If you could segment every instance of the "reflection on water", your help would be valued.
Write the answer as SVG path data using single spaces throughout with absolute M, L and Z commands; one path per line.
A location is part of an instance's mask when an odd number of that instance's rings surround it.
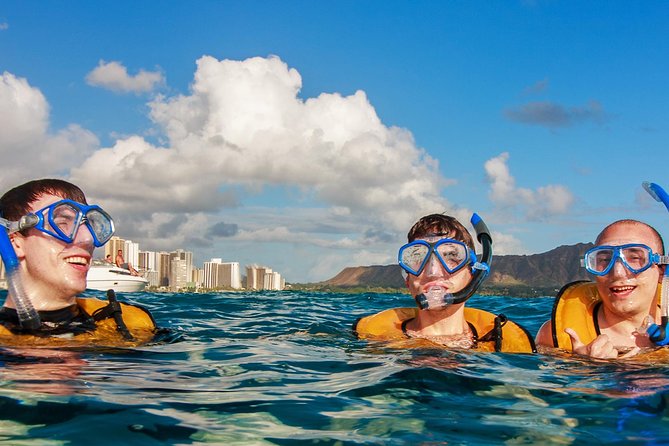
M 96 443 L 159 444 L 398 444 L 543 444 L 668 443 L 667 404 L 669 393 L 669 361 L 658 356 L 649 363 L 631 361 L 623 363 L 597 362 L 570 358 L 457 351 L 432 348 L 405 350 L 374 342 L 358 341 L 350 328 L 356 318 L 388 307 L 412 305 L 406 295 L 299 293 L 277 292 L 195 295 L 147 293 L 119 296 L 149 306 L 160 326 L 173 328 L 167 340 L 142 348 L 87 350 L 1 349 L 0 439 L 12 444 L 86 444 L 94 438 Z M 525 299 L 474 296 L 470 305 L 506 314 L 535 332 L 551 310 L 551 298 Z

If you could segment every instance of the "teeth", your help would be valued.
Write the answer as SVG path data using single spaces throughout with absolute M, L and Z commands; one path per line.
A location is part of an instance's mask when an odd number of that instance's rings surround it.
M 87 265 L 88 264 L 88 260 L 86 258 L 82 257 L 71 257 L 64 260 L 68 263 L 75 264 Z
M 632 290 L 635 288 L 632 286 L 623 286 L 619 287 L 611 287 L 612 291 L 617 292 L 623 292 Z

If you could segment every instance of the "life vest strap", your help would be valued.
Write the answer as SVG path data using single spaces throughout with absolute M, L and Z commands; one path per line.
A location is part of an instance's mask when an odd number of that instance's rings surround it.
M 117 330 L 121 333 L 124 338 L 129 341 L 134 341 L 134 338 L 128 329 L 122 317 L 122 308 L 116 297 L 114 290 L 111 289 L 107 291 L 107 296 L 109 304 L 94 311 L 92 316 L 96 322 L 109 318 L 113 318 L 117 326 Z
M 503 332 L 502 327 L 508 322 L 508 318 L 503 314 L 498 314 L 500 315 L 495 316 L 493 328 L 486 334 L 479 338 L 479 342 L 489 342 L 494 341 L 495 351 L 498 352 L 502 350 Z

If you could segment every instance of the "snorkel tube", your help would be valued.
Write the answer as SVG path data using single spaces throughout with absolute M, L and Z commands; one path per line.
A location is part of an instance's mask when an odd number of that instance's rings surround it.
M 37 216 L 33 215 L 23 216 L 19 222 L 10 222 L 2 218 L 0 218 L 0 237 L 0 255 L 5 266 L 8 285 L 8 294 L 12 297 L 19 320 L 21 328 L 27 330 L 34 330 L 39 328 L 41 324 L 39 315 L 33 306 L 25 292 L 21 278 L 18 259 L 9 238 L 9 233 L 16 232 L 26 228 L 34 226 L 37 222 Z
M 661 285 L 661 324 L 659 325 L 653 323 L 646 330 L 650 340 L 658 346 L 662 346 L 669 345 L 669 329 L 667 329 L 669 322 L 669 276 L 666 269 L 665 270 Z M 660 186 L 654 183 L 644 182 L 642 184 L 645 190 L 657 201 L 662 202 L 669 212 L 669 194 Z
M 492 238 L 485 222 L 475 212 L 471 218 L 470 222 L 475 228 L 477 240 L 483 245 L 483 251 L 480 261 L 476 261 L 472 266 L 473 277 L 467 286 L 461 290 L 455 293 L 443 293 L 442 291 L 423 293 L 414 297 L 420 309 L 425 310 L 438 309 L 442 309 L 449 305 L 458 304 L 462 303 L 469 299 L 477 290 L 489 273 L 492 257 Z

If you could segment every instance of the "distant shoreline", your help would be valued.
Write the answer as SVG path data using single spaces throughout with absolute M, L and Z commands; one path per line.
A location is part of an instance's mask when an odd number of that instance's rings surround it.
M 336 286 L 319 283 L 312 284 L 290 284 L 285 291 L 309 291 L 326 292 L 350 294 L 372 293 L 387 294 L 408 294 L 407 288 L 401 288 L 370 286 Z M 491 296 L 503 296 L 523 298 L 542 297 L 555 297 L 561 287 L 534 287 L 523 285 L 514 285 L 508 286 L 494 285 L 484 286 L 476 293 L 480 295 Z

